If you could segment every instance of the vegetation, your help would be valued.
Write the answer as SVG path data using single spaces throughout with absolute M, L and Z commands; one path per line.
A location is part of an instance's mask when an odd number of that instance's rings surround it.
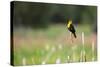
M 46 64 L 56 63 L 57 58 L 60 58 L 60 63 L 67 63 L 69 62 L 67 57 L 70 56 L 70 62 L 75 62 L 80 62 L 81 52 L 83 47 L 82 45 L 81 36 L 81 32 L 83 32 L 84 30 L 85 36 L 85 44 L 86 58 L 86 62 L 88 61 L 92 61 L 93 52 L 92 49 L 92 45 L 91 41 L 92 35 L 93 34 L 89 26 L 89 25 L 80 25 L 76 28 L 77 32 L 77 37 L 72 44 L 71 41 L 69 33 L 66 27 L 66 25 L 63 25 L 59 24 L 57 25 L 52 25 L 47 29 L 43 30 L 45 29 L 37 29 L 39 30 L 33 29 L 29 29 L 21 28 L 14 30 L 14 65 L 23 65 L 23 58 L 27 59 L 26 60 L 26 64 L 28 65 L 29 64 L 42 64 L 42 63 L 44 60 Z M 95 58 L 94 62 L 97 58 L 96 50 L 95 46 L 96 48 L 96 44 L 95 42 L 94 58 Z M 73 61 L 73 53 L 75 57 L 75 60 Z M 83 27 L 85 26 L 85 28 Z M 88 42 L 87 40 L 88 38 Z M 74 47 L 74 51 L 73 49 Z

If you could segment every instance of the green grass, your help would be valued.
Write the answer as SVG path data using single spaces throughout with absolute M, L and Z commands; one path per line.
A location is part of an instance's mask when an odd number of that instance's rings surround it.
M 56 59 L 59 58 L 61 59 L 61 63 L 66 63 L 68 61 L 67 58 L 69 55 L 70 57 L 70 62 L 75 62 L 79 62 L 80 58 L 80 54 L 83 47 L 82 48 L 81 39 L 75 41 L 78 41 L 71 44 L 70 42 L 71 42 L 70 40 L 69 33 L 66 27 L 66 25 L 62 25 L 58 24 L 60 25 L 51 25 L 48 29 L 42 30 L 44 29 L 35 30 L 30 28 L 30 29 L 21 28 L 17 29 L 14 30 L 14 65 L 23 65 L 22 62 L 23 58 L 27 59 L 26 60 L 26 63 L 27 65 L 32 64 L 41 64 L 42 62 L 43 61 L 48 57 L 47 61 L 46 59 L 46 64 L 52 64 L 56 63 Z M 75 27 L 77 32 L 76 33 L 78 37 L 81 37 L 81 32 L 84 32 L 85 33 L 85 37 L 86 37 L 91 39 L 91 35 L 93 34 L 91 29 L 89 25 L 78 25 Z M 85 43 L 86 59 L 87 61 L 91 61 L 92 57 L 92 52 L 91 43 Z M 76 50 L 75 48 L 74 52 L 76 60 L 74 61 L 73 60 L 73 56 L 72 58 L 73 52 L 72 47 L 73 47 L 76 46 Z M 45 47 L 47 43 L 49 45 L 49 49 L 47 50 L 46 51 Z M 97 59 L 97 57 L 96 50 L 95 48 L 95 52 L 94 55 L 96 61 Z M 62 49 L 59 49 L 58 46 L 60 44 L 62 45 Z M 55 47 L 55 51 L 53 53 L 52 51 L 52 47 Z M 50 52 L 52 54 L 49 54 Z M 66 39 L 67 38 L 69 39 Z M 49 55 L 49 58 L 48 56 Z

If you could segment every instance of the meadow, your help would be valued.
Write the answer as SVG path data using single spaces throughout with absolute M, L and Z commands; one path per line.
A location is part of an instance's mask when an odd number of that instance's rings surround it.
M 80 24 L 75 26 L 76 30 L 76 32 L 77 38 L 73 38 L 73 43 L 71 37 L 70 38 L 70 33 L 67 28 L 66 25 L 60 24 L 53 24 L 55 25 L 51 25 L 46 29 L 33 29 L 29 27 L 25 28 L 24 27 L 14 28 L 13 37 L 14 44 L 13 42 L 14 47 L 13 50 L 14 48 L 14 65 L 30 65 L 37 64 L 35 65 L 40 64 L 48 64 L 63 63 L 84 62 L 96 61 L 97 59 L 97 48 L 96 39 L 95 39 L 97 35 L 93 33 L 91 26 L 88 24 L 82 24 L 84 25 Z M 83 51 L 82 38 L 82 32 L 84 32 L 84 49 Z M 83 57 L 82 51 L 84 52 L 85 50 L 85 54 Z M 92 45 L 92 42 L 94 42 L 94 45 Z

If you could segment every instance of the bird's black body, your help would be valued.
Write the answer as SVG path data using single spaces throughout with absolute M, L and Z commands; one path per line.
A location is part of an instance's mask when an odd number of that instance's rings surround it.
M 71 23 L 70 28 L 67 29 L 74 35 L 75 39 L 76 37 L 76 33 L 74 32 L 76 32 L 74 27 Z

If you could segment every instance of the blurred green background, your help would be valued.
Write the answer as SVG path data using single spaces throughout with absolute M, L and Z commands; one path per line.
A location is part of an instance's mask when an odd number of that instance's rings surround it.
M 48 3 L 30 2 L 24 2 L 15 1 L 11 2 L 12 17 L 13 31 L 12 30 L 13 36 L 13 45 L 12 49 L 14 53 L 12 54 L 13 58 L 13 65 L 20 65 L 39 64 L 43 64 L 60 63 L 77 62 L 81 62 L 80 60 L 82 48 L 83 48 L 82 45 L 81 33 L 84 32 L 85 38 L 85 47 L 84 49 L 86 53 L 86 61 L 92 61 L 93 56 L 94 58 L 93 62 L 94 61 L 97 60 L 97 39 L 96 41 L 97 33 L 97 7 L 95 6 L 89 6 L 75 5 L 57 4 Z M 66 26 L 67 22 L 70 18 L 72 20 L 76 30 L 77 39 L 74 39 L 74 41 L 75 42 L 71 43 L 70 34 Z M 94 51 L 92 51 L 92 44 L 93 40 L 95 45 L 94 47 Z M 75 57 L 75 59 L 72 58 Z M 69 55 L 69 60 L 68 58 Z
M 35 3 L 29 2 L 14 2 L 13 5 L 14 5 L 13 8 L 13 21 L 14 27 L 17 26 L 22 26 L 35 28 L 39 27 L 37 28 L 41 27 L 41 28 L 49 26 L 49 24 L 55 23 L 59 24 L 58 23 L 66 24 L 66 21 L 70 19 L 74 20 L 73 21 L 73 23 L 78 24 L 83 24 L 81 23 L 94 25 L 97 21 L 97 7 L 95 6 L 90 6 L 74 5 L 58 4 L 41 3 L 39 3 L 33 2 Z

